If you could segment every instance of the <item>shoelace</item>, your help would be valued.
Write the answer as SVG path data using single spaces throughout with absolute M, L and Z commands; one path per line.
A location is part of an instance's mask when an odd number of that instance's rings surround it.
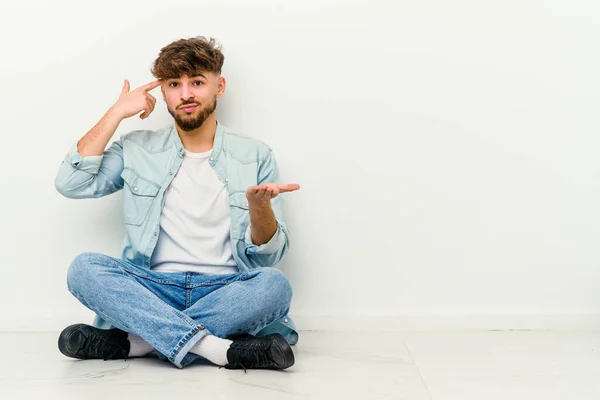
M 249 342 L 242 342 L 238 344 L 234 344 L 233 350 L 235 353 L 235 359 L 234 363 L 230 364 L 230 367 L 242 367 L 247 374 L 245 365 L 256 367 L 268 366 L 272 361 L 267 356 L 266 351 L 270 343 L 265 341 L 251 341 Z
M 122 351 L 121 347 L 108 342 L 102 336 L 96 335 L 91 335 L 86 337 L 80 351 L 85 350 L 91 355 L 97 358 L 102 357 L 104 361 L 108 360 Z M 107 355 L 102 354 L 108 349 L 112 351 Z

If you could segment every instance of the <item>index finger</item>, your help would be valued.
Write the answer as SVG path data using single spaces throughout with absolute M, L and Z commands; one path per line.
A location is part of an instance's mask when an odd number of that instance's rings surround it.
M 158 80 L 154 81 L 142 86 L 143 90 L 148 91 L 149 91 L 161 85 L 161 80 Z

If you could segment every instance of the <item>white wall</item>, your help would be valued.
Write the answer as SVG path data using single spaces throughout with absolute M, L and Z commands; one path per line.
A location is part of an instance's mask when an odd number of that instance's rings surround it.
M 89 129 L 116 99 L 124 78 L 136 86 L 152 81 L 149 70 L 161 47 L 179 38 L 200 35 L 213 36 L 223 43 L 228 90 L 219 107 L 219 121 L 269 143 L 276 152 L 284 179 L 302 184 L 301 192 L 286 195 L 293 238 L 291 252 L 281 265 L 296 289 L 292 312 L 302 328 L 337 328 L 368 329 L 373 320 L 395 328 L 567 328 L 600 327 L 600 203 L 599 66 L 600 5 L 594 1 L 443 1 L 316 1 L 116 1 L 96 3 L 3 0 L 0 4 L 0 53 L 2 145 L 0 149 L 3 225 L 0 232 L 2 329 L 60 329 L 69 322 L 91 322 L 91 314 L 66 291 L 65 274 L 72 259 L 84 250 L 118 255 L 122 239 L 121 194 L 93 200 L 69 200 L 57 194 L 52 181 L 69 146 Z M 148 120 L 129 119 L 120 126 L 117 136 L 133 129 L 158 128 L 171 121 L 162 101 Z

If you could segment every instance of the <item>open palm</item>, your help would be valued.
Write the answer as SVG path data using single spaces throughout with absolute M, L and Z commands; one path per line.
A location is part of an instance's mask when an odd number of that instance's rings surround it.
M 300 189 L 300 185 L 296 184 L 284 184 L 266 183 L 256 186 L 252 186 L 247 189 L 246 194 L 249 203 L 255 205 L 263 205 L 268 203 L 272 199 L 282 193 L 295 191 Z

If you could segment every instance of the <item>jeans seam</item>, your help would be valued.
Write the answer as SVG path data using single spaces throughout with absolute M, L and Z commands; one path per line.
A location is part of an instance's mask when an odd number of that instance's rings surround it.
M 181 286 L 176 283 L 171 281 L 164 280 L 148 277 L 131 271 L 123 268 L 122 266 L 117 263 L 113 261 L 114 265 L 119 268 L 122 272 L 130 274 L 138 277 L 144 279 L 152 281 L 157 283 L 170 285 L 177 286 Z
M 225 285 L 236 282 L 236 281 L 240 280 L 241 276 L 244 274 L 239 272 L 236 276 L 228 280 L 212 281 L 207 282 L 203 282 L 196 284 L 190 285 L 190 288 L 204 287 L 221 285 Z
M 195 327 L 197 325 L 196 321 L 193 320 L 177 310 L 172 306 L 158 296 L 156 296 L 159 301 L 160 301 L 169 307 L 171 312 L 175 315 L 180 319 L 186 323 L 191 327 Z M 123 272 L 125 273 L 129 273 L 136 276 L 139 276 L 135 274 L 122 268 L 121 266 L 113 261 L 114 265 L 118 268 Z M 180 286 L 175 284 L 174 284 L 176 286 Z
M 198 323 L 184 314 L 175 309 L 170 306 L 171 308 L 171 312 L 178 317 L 192 328 L 197 326 Z M 166 303 L 165 303 L 165 304 L 169 305 Z

